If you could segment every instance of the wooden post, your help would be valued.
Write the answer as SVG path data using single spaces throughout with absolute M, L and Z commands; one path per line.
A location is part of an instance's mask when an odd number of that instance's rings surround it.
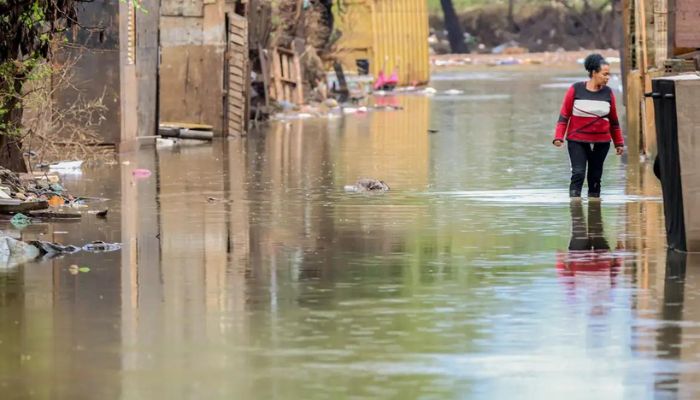
M 138 61 L 136 65 L 136 74 L 138 86 L 138 108 L 137 112 L 138 126 L 138 136 L 148 136 L 157 135 L 158 127 L 159 97 L 158 92 L 159 72 L 159 45 L 160 0 L 140 0 L 140 4 L 146 11 L 136 10 L 136 57 Z
M 135 141 L 137 133 L 137 115 L 138 105 L 135 57 L 136 57 L 135 28 L 135 10 L 132 2 L 119 2 L 120 58 L 120 128 L 121 132 L 120 137 L 120 152 L 122 149 L 121 144 L 132 143 Z
M 303 83 L 303 73 L 300 60 L 305 48 L 305 40 L 297 38 L 292 43 L 293 58 L 292 58 L 294 74 L 289 77 L 296 81 L 296 85 L 295 96 L 297 104 L 304 104 Z
M 668 0 L 667 7 L 667 58 L 673 58 L 675 54 L 675 37 L 676 23 L 675 19 L 676 11 L 676 0 Z
M 662 67 L 664 62 L 668 57 L 668 41 L 667 37 L 668 31 L 668 0 L 655 0 L 653 13 L 654 17 L 654 44 L 655 66 Z
M 642 134 L 642 138 L 641 142 L 642 150 L 642 155 L 649 157 L 655 149 L 655 134 L 654 111 L 652 99 L 643 95 L 651 91 L 651 80 L 648 73 L 649 68 L 647 47 L 647 26 L 646 9 L 645 4 L 646 0 L 639 0 L 639 8 L 640 44 L 642 56 L 640 67 L 640 74 L 642 91 L 641 104 L 642 122 L 641 120 Z

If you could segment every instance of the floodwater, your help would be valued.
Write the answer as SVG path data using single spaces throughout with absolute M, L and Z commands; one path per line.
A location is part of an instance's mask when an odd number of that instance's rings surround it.
M 568 161 L 565 152 L 552 146 L 550 140 L 564 88 L 576 76 L 488 72 L 480 73 L 445 73 L 435 78 L 436 96 L 410 95 L 380 98 L 377 102 L 402 104 L 405 110 L 276 123 L 249 137 L 193 146 L 148 147 L 122 158 L 120 165 L 63 178 L 74 193 L 110 198 L 107 221 L 88 215 L 79 223 L 29 226 L 21 235 L 79 245 L 94 240 L 124 243 L 122 252 L 78 255 L 3 269 L 0 273 L 0 391 L 2 399 L 540 399 L 693 399 L 700 394 L 700 258 L 666 253 L 660 188 L 649 167 L 630 157 L 609 156 L 603 180 L 603 202 L 570 204 L 567 197 Z M 343 186 L 360 177 L 376 177 L 388 182 L 392 191 L 377 196 L 343 192 Z M 151 169 L 152 177 L 134 180 L 134 168 Z M 90 267 L 90 272 L 72 275 L 67 268 L 72 264 Z M 440 94 L 448 89 L 462 90 L 459 95 Z

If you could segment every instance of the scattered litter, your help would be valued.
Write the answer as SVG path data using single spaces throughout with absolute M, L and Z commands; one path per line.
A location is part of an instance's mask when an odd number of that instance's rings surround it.
M 464 91 L 455 89 L 451 89 L 444 92 L 447 95 L 459 95 L 464 93 Z
M 427 94 L 433 94 L 437 93 L 437 90 L 431 87 L 427 87 L 422 90 L 422 93 Z
M 12 219 L 10 220 L 11 224 L 17 228 L 21 229 L 26 227 L 32 224 L 32 219 L 27 216 L 21 213 L 17 213 L 19 214 L 14 215 Z
M 121 249 L 121 245 L 116 243 L 106 243 L 102 241 L 96 241 L 82 247 L 83 251 L 95 253 L 110 252 L 116 251 Z
M 65 204 L 65 202 L 63 198 L 59 196 L 52 196 L 48 201 L 49 206 L 54 207 L 54 208 L 59 207 Z
M 69 245 L 65 246 L 60 244 L 43 241 L 33 241 L 28 243 L 39 249 L 42 255 L 47 255 L 51 257 L 62 254 L 73 254 L 78 252 L 82 249 L 75 246 Z
M 48 259 L 62 256 L 68 254 L 73 254 L 82 251 L 96 253 L 116 251 L 121 249 L 121 245 L 114 243 L 107 243 L 99 241 L 80 247 L 43 241 L 38 241 L 24 242 L 5 235 L 0 235 L 0 269 L 12 267 L 43 257 Z M 78 272 L 88 272 L 91 270 L 87 267 L 76 267 L 71 266 L 68 270 L 74 270 Z M 56 234 L 65 232 L 53 232 Z
M 510 57 L 508 58 L 499 60 L 495 62 L 495 65 L 518 65 L 523 63 L 523 61 L 515 58 Z
M 26 262 L 36 258 L 40 255 L 39 249 L 26 243 L 10 237 L 8 236 L 0 236 L 0 269 L 12 267 Z
M 174 146 L 176 142 L 174 139 L 164 138 L 156 138 L 156 147 L 170 147 Z
M 348 185 L 344 186 L 344 190 L 348 192 L 384 192 L 390 190 L 389 186 L 383 181 L 375 179 L 368 178 L 359 179 L 354 185 Z
M 65 161 L 54 164 L 49 165 L 49 169 L 53 171 L 71 171 L 80 170 L 83 163 L 82 159 L 75 161 Z
M 151 176 L 151 171 L 147 169 L 134 169 L 132 172 L 133 176 L 138 179 L 141 178 L 147 178 Z
M 220 199 L 218 198 L 212 197 L 208 197 L 207 201 L 210 203 L 220 203 L 218 202 L 227 203 L 233 203 L 233 200 Z
M 68 270 L 71 274 L 76 275 L 79 273 L 85 273 L 90 272 L 90 268 L 88 267 L 79 267 L 79 266 L 75 264 L 68 266 Z

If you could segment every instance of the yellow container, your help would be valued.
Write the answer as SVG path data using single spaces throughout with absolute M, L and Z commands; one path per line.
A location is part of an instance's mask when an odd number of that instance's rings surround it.
M 430 74 L 428 36 L 429 32 L 427 2 L 423 0 L 345 0 L 341 10 L 335 10 L 337 27 L 343 33 L 338 43 L 339 57 L 345 70 L 349 72 L 357 70 L 356 60 L 367 60 L 369 64 L 369 71 L 375 78 L 382 69 L 388 77 L 395 69 L 398 73 L 400 86 L 428 83 Z

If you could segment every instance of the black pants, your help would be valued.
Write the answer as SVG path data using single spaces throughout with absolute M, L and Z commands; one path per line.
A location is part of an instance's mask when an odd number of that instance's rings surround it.
M 601 190 L 601 180 L 604 162 L 610 147 L 610 143 L 587 143 L 572 141 L 567 141 L 568 150 L 571 163 L 571 167 L 572 173 L 570 187 L 570 197 L 580 197 L 584 181 L 586 177 L 586 170 L 588 165 L 588 173 L 587 177 L 588 185 L 588 197 L 599 197 Z

